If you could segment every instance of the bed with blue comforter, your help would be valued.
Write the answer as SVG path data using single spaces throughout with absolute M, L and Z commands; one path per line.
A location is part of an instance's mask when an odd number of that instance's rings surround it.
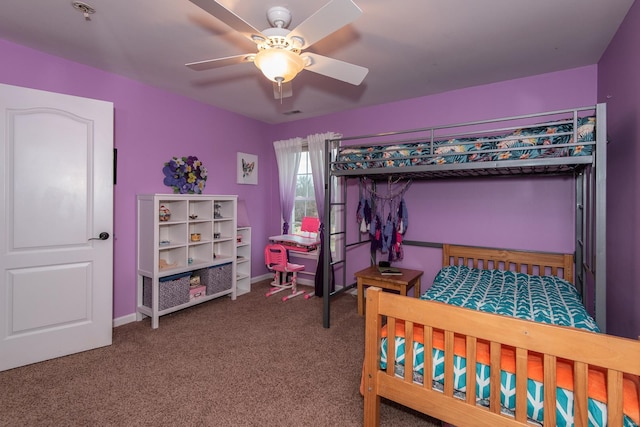
M 420 298 L 491 313 L 555 325 L 567 326 L 593 332 L 599 332 L 595 322 L 582 305 L 579 294 L 572 284 L 556 276 L 538 276 L 510 271 L 477 269 L 462 265 L 444 267 L 437 275 L 431 288 Z M 574 426 L 574 403 L 571 379 L 571 365 L 559 361 L 558 366 L 559 381 L 557 390 L 556 421 L 558 426 Z M 515 409 L 515 374 L 505 367 L 505 360 L 514 357 L 508 348 L 502 353 L 501 390 L 500 404 L 504 413 L 512 413 Z M 529 378 L 527 382 L 527 416 L 530 422 L 542 422 L 544 389 L 541 381 Z M 476 400 L 479 405 L 489 406 L 490 386 L 490 366 L 482 362 L 482 356 L 478 356 L 476 367 Z M 455 354 L 454 359 L 454 391 L 463 400 L 466 393 L 466 361 L 464 355 Z M 433 388 L 442 390 L 443 386 L 444 370 L 444 351 L 436 345 L 432 350 L 432 368 Z M 591 396 L 588 401 L 589 426 L 607 426 L 607 406 Z M 422 342 L 417 340 L 413 342 L 413 381 L 422 384 L 424 375 L 425 356 Z M 395 339 L 396 374 L 404 377 L 405 338 L 400 327 Z M 381 369 L 387 369 L 387 337 L 381 340 Z M 589 381 L 605 381 L 600 372 L 589 372 Z M 530 356 L 529 371 L 536 371 L 536 364 L 543 365 L 541 360 L 533 360 L 537 356 Z M 628 427 L 638 425 L 626 414 L 623 425 Z M 480 343 L 477 353 L 488 352 Z M 566 376 L 567 388 L 562 388 L 561 380 Z M 456 347 L 464 348 L 464 343 L 456 343 Z

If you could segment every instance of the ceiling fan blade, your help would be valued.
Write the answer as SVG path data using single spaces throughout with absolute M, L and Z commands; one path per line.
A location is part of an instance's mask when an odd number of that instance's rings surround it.
M 296 27 L 287 35 L 287 39 L 298 38 L 302 39 L 303 43 L 300 49 L 306 49 L 311 45 L 355 20 L 363 11 L 351 0 L 332 0 Z
M 239 55 L 215 59 L 199 61 L 185 64 L 188 67 L 196 71 L 200 71 L 218 68 L 245 62 L 252 62 L 252 54 L 246 54 L 242 55 Z
M 258 30 L 227 8 L 214 0 L 189 0 L 233 29 L 237 31 L 255 43 L 259 43 L 267 39 L 259 30 Z
M 293 95 L 292 85 L 291 81 L 278 85 L 276 82 L 273 83 L 274 99 L 282 99 L 290 97 Z
M 305 66 L 305 69 L 326 76 L 355 85 L 360 85 L 368 73 L 369 70 L 367 68 L 312 53 L 305 52 L 302 56 L 308 58 L 309 65 Z

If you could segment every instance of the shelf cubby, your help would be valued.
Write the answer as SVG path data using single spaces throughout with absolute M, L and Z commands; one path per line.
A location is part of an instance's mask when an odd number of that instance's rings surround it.
M 137 201 L 138 218 L 137 223 L 138 232 L 137 265 L 138 278 L 137 295 L 137 319 L 141 320 L 145 316 L 151 317 L 152 328 L 159 327 L 159 316 L 218 297 L 227 295 L 236 300 L 236 228 L 237 196 L 232 195 L 228 196 L 151 194 L 138 196 Z M 219 292 L 183 302 L 184 283 L 192 284 L 183 277 L 191 278 L 195 272 L 212 268 L 218 268 L 224 265 L 224 270 L 232 279 L 230 283 L 226 282 Z M 173 294 L 180 294 L 181 298 L 173 298 Z M 167 285 L 172 287 L 171 294 L 167 290 Z M 214 274 L 212 286 L 216 286 Z

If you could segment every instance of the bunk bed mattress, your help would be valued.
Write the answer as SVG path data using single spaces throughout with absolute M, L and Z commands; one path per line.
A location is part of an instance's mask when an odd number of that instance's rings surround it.
M 388 167 L 398 167 L 510 160 L 523 160 L 540 158 L 586 156 L 592 154 L 595 137 L 595 116 L 589 116 L 577 119 L 577 142 L 573 142 L 574 129 L 573 121 L 563 121 L 548 125 L 518 128 L 508 134 L 487 136 L 475 138 L 459 138 L 439 140 L 432 142 L 417 142 L 389 145 L 347 146 L 339 148 L 336 161 L 333 165 L 334 170 L 353 170 Z
M 570 283 L 554 276 L 535 276 L 508 271 L 475 269 L 462 266 L 447 266 L 439 272 L 432 287 L 422 295 L 422 299 L 437 301 L 496 314 L 506 315 L 546 323 L 575 327 L 598 333 L 597 325 L 581 304 L 577 291 Z M 572 366 L 559 360 L 556 415 L 558 426 L 573 426 Z M 539 357 L 530 354 L 528 371 L 531 378 L 527 382 L 527 414 L 531 422 L 541 422 L 544 393 L 541 374 L 542 362 Z M 590 425 L 603 426 L 607 425 L 607 408 L 601 401 L 605 399 L 604 388 L 605 381 L 603 372 L 590 369 L 589 380 L 594 392 L 590 389 L 588 406 Z M 515 356 L 510 349 L 504 348 L 502 358 L 501 385 L 501 402 L 503 413 L 515 412 Z M 479 342 L 476 369 L 476 399 L 479 405 L 489 406 L 490 379 L 489 352 L 486 343 Z M 466 360 L 464 356 L 464 339 L 456 337 L 456 349 L 454 357 L 454 391 L 463 400 L 466 392 Z M 638 383 L 625 377 L 625 409 L 624 426 L 637 426 L 639 421 L 638 408 Z M 444 349 L 442 334 L 435 331 L 434 336 L 432 375 L 434 389 L 442 390 L 444 377 Z M 413 378 L 416 383 L 423 384 L 424 355 L 422 329 L 416 325 L 413 349 Z M 396 326 L 395 345 L 396 361 L 395 374 L 400 377 L 404 377 L 404 354 L 405 350 L 404 325 L 400 323 Z M 387 369 L 387 341 L 385 329 L 381 345 L 381 369 Z

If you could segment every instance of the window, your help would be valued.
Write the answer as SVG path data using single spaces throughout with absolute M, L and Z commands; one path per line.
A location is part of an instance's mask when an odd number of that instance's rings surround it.
M 303 217 L 307 216 L 314 217 L 318 217 L 318 213 L 315 198 L 313 179 L 308 151 L 301 152 L 301 158 L 297 176 L 295 200 L 294 202 L 293 217 L 290 222 L 291 225 L 290 230 L 290 234 L 299 234 L 301 230 L 301 222 Z
M 296 181 L 296 192 L 292 217 L 290 220 L 290 234 L 301 234 L 301 226 L 302 218 L 306 216 L 313 217 L 319 217 L 315 200 L 314 185 L 309 154 L 305 145 L 301 154 L 301 158 Z M 341 229 L 342 217 L 342 207 L 338 206 L 331 209 L 332 221 L 332 232 Z M 331 248 L 333 259 L 341 259 L 342 249 L 341 236 L 331 236 Z M 333 197 L 334 201 L 340 200 L 340 194 L 336 182 L 334 182 Z

